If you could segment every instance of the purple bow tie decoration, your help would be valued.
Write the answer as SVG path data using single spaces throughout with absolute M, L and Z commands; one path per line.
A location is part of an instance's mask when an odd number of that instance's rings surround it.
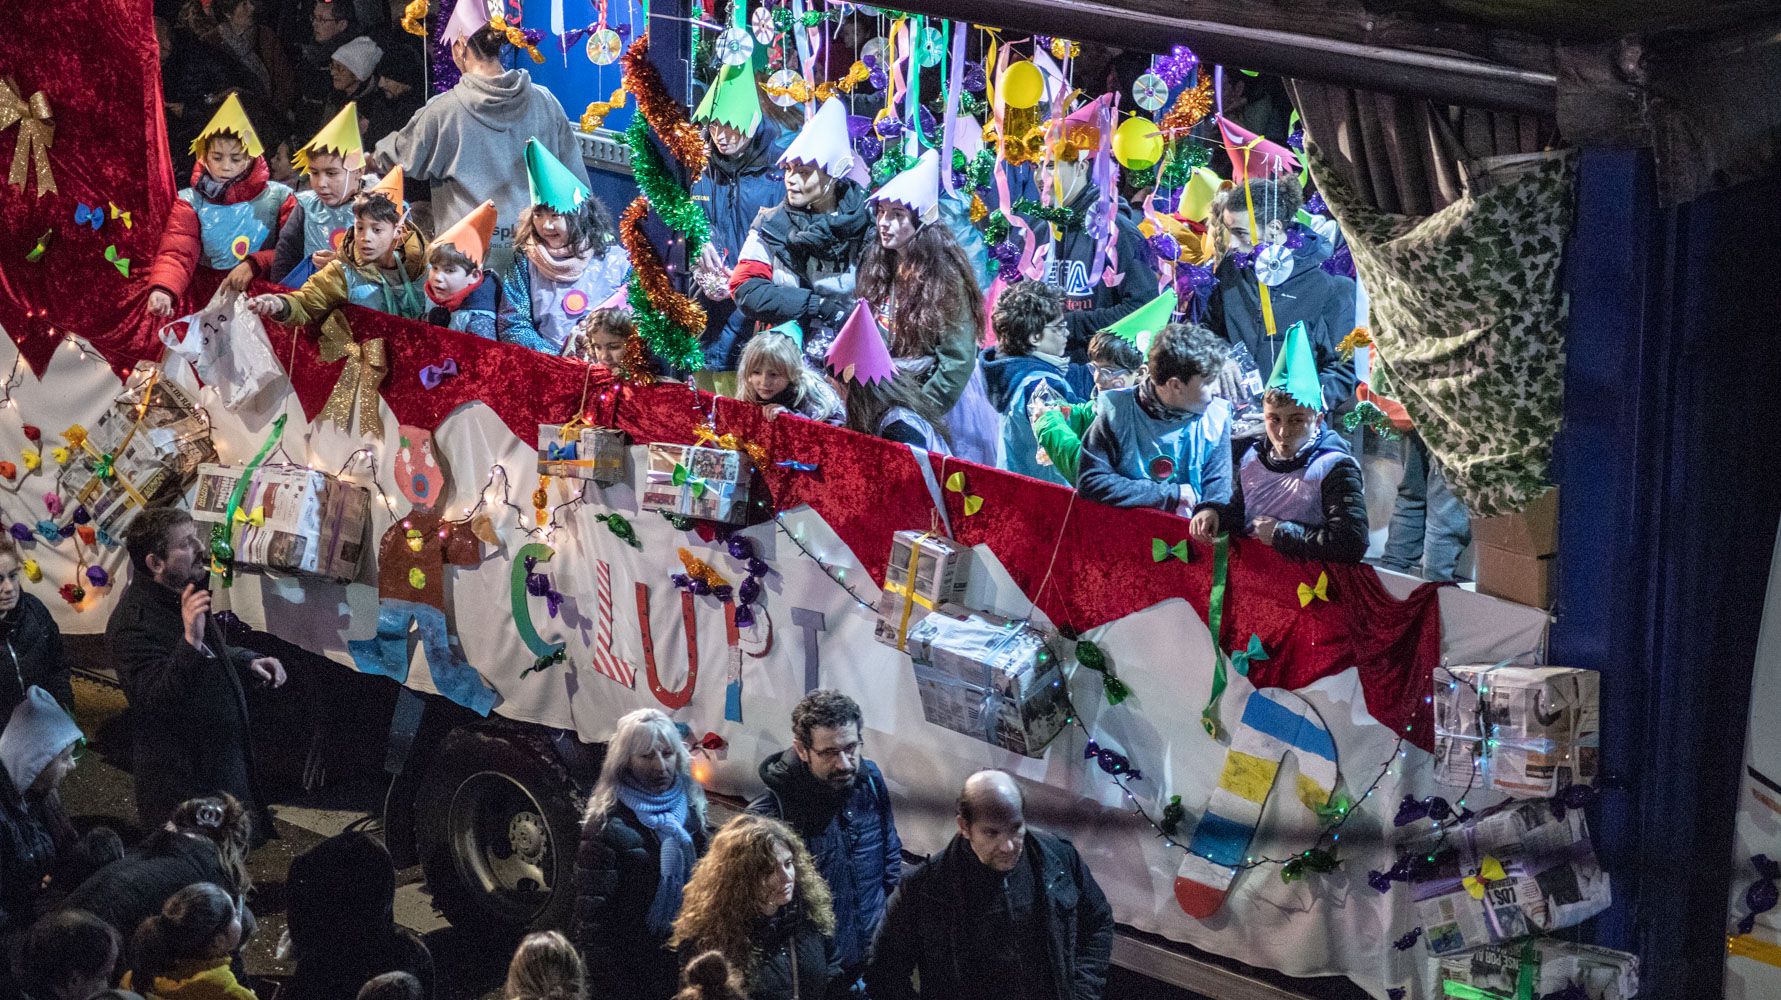
M 420 382 L 426 390 L 436 389 L 446 377 L 451 377 L 459 374 L 459 368 L 454 358 L 448 358 L 439 365 L 430 365 L 423 367 L 419 375 Z

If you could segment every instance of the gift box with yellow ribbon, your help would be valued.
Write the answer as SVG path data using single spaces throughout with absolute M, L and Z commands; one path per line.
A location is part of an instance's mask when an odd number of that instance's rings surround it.
M 906 530 L 894 533 L 882 591 L 876 607 L 875 639 L 900 649 L 905 647 L 909 628 L 943 604 L 963 604 L 968 586 L 972 559 L 970 548 L 935 533 Z
M 624 431 L 614 428 L 596 427 L 573 421 L 567 424 L 540 424 L 538 440 L 539 475 L 588 480 L 603 486 L 613 485 L 625 479 L 625 462 L 630 441 Z
M 748 523 L 754 479 L 754 460 L 742 449 L 661 443 L 650 443 L 648 447 L 647 471 L 640 501 L 641 508 L 697 519 L 738 525 Z
M 1035 627 L 985 612 L 971 611 L 962 618 L 954 617 L 950 605 L 928 615 L 909 630 L 907 644 L 926 721 L 1022 755 L 1037 758 L 1068 722 L 1070 706 L 1060 659 L 1050 648 L 1047 635 Z
M 141 369 L 107 410 L 91 425 L 69 427 L 63 436 L 69 460 L 62 474 L 62 487 L 91 514 L 96 529 L 120 540 L 137 514 L 147 507 L 177 503 L 201 464 L 216 460 L 207 414 L 185 391 L 161 379 L 155 369 Z
M 208 464 L 200 467 L 191 509 L 194 520 L 204 525 L 227 524 L 236 568 L 296 573 L 345 581 L 356 579 L 365 550 L 365 534 L 370 512 L 370 491 L 315 469 L 290 464 L 265 464 L 253 469 L 238 506 L 230 514 L 230 499 L 245 467 Z
M 1574 925 L 1605 910 L 1611 903 L 1610 879 L 1597 862 L 1582 810 L 1543 800 L 1509 802 L 1472 816 L 1437 840 L 1412 850 L 1434 860 L 1419 866 L 1412 887 L 1416 915 L 1429 951 L 1436 955 L 1447 955 Z
M 1639 993 L 1639 959 L 1632 953 L 1553 939 L 1537 938 L 1520 943 L 1482 948 L 1461 954 L 1435 959 L 1439 987 L 1435 996 L 1460 1000 L 1518 1000 L 1525 995 L 1536 1000 L 1560 995 L 1581 1000 L 1630 1000 Z

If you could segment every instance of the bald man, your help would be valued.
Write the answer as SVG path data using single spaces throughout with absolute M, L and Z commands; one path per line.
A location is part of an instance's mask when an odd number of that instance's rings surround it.
M 1075 849 L 1065 840 L 1026 827 L 1021 788 L 1008 773 L 992 769 L 971 775 L 958 799 L 958 833 L 942 852 L 929 858 L 902 882 L 889 904 L 866 974 L 868 993 L 876 1000 L 976 1000 L 1099 1000 L 1105 985 L 1114 928 L 1109 903 Z M 911 974 L 919 972 L 920 990 L 911 983 Z

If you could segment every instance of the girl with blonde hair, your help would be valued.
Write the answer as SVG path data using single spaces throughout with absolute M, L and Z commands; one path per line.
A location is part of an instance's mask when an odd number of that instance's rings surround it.
M 835 921 L 830 892 L 801 838 L 786 824 L 763 816 L 743 815 L 728 822 L 712 839 L 709 851 L 694 869 L 669 943 L 688 952 L 717 951 L 726 958 L 750 1000 L 816 1000 L 845 994 L 849 985 L 841 975 L 834 936 Z
M 749 340 L 742 353 L 734 398 L 763 407 L 769 418 L 784 410 L 815 421 L 838 425 L 845 421 L 845 409 L 839 396 L 821 375 L 805 367 L 799 341 L 776 327 L 758 334 Z

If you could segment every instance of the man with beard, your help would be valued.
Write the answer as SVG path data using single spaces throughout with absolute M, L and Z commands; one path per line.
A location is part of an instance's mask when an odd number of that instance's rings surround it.
M 133 769 L 139 821 L 144 828 L 158 828 L 185 799 L 221 792 L 230 793 L 256 814 L 255 831 L 270 831 L 270 816 L 257 788 L 244 682 L 280 687 L 287 677 L 279 660 L 229 646 L 210 611 L 207 548 L 190 514 L 180 509 L 156 508 L 143 511 L 130 525 L 125 542 L 133 567 L 131 582 L 119 600 L 107 626 L 107 637 L 133 717 Z
M 901 846 L 885 781 L 877 766 L 863 756 L 862 713 L 856 702 L 838 691 L 818 689 L 807 694 L 792 712 L 793 744 L 791 750 L 765 759 L 759 769 L 768 790 L 748 804 L 750 812 L 783 820 L 800 834 L 833 894 L 835 937 L 843 978 L 857 990 L 873 937 L 883 916 L 887 900 L 901 880 Z

